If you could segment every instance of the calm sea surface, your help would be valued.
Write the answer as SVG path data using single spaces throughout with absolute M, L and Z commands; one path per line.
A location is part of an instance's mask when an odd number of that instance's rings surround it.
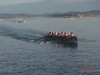
M 28 19 L 21 19 L 27 21 L 24 23 L 17 23 L 15 22 L 19 19 L 15 19 L 1 20 L 0 23 L 0 75 L 99 75 L 100 73 L 100 18 L 79 18 L 75 19 L 65 18 L 30 18 Z M 59 32 L 68 32 L 66 33 L 73 32 L 78 38 L 78 47 L 73 47 L 66 45 L 48 42 L 44 42 L 43 39 L 45 37 L 42 37 L 50 31 Z

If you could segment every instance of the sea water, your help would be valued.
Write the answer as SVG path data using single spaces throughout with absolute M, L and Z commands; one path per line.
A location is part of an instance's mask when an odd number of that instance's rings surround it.
M 74 19 L 66 18 L 24 18 L 21 20 L 25 20 L 25 23 L 17 23 L 15 22 L 19 19 L 9 19 L 1 20 L 0 23 L 0 75 L 99 75 L 100 73 L 100 18 L 95 18 L 97 17 L 93 18 L 78 18 Z M 58 32 L 67 32 L 65 33 L 73 32 L 78 38 L 78 47 L 71 47 L 67 45 L 60 44 L 48 42 L 43 41 L 44 35 L 46 35 L 49 31 Z

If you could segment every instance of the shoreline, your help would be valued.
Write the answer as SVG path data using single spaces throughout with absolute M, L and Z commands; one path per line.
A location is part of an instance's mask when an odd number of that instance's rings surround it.
M 51 18 L 49 19 L 56 18 L 67 18 L 72 19 L 85 18 L 100 18 L 100 16 L 98 17 L 94 16 L 96 17 L 45 17 L 41 16 L 43 17 L 22 17 L 10 18 L 4 18 L 0 19 L 0 20 L 9 19 L 18 19 L 22 18 L 20 19 L 27 18 Z

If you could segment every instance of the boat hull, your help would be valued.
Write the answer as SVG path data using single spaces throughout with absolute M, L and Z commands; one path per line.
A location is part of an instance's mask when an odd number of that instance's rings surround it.
M 45 36 L 45 41 L 53 41 L 58 43 L 67 44 L 73 44 L 71 43 L 75 44 L 73 43 L 77 44 L 78 42 L 77 41 L 77 37 L 76 36 L 70 37 L 57 37 L 49 36 Z

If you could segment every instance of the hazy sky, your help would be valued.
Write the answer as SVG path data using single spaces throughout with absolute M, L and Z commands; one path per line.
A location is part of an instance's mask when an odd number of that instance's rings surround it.
M 34 2 L 43 1 L 41 0 L 0 0 L 0 6 L 5 5 L 14 4 L 23 3 Z
M 0 6 L 5 5 L 15 4 L 22 3 L 26 3 L 33 2 L 46 1 L 64 1 L 68 2 L 79 1 L 100 1 L 98 0 L 0 0 Z
M 76 11 L 85 11 L 96 10 L 100 10 L 100 0 L 0 0 L 0 13 L 22 13 L 37 14 L 41 14 L 50 13 L 61 12 Z

